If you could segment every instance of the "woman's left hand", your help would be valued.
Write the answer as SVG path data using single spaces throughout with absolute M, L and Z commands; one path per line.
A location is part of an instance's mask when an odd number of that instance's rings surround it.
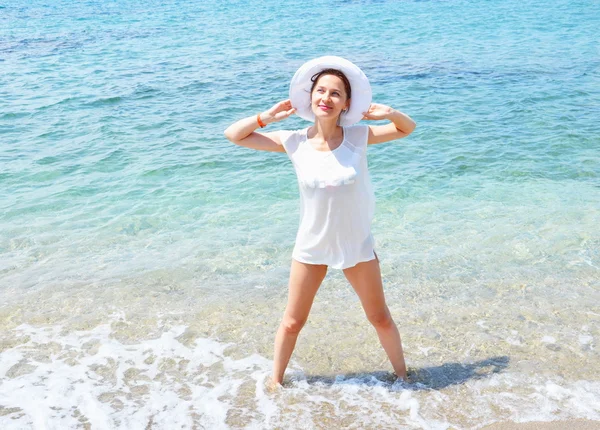
M 394 111 L 394 109 L 386 105 L 376 103 L 372 103 L 369 108 L 368 112 L 363 112 L 363 119 L 370 120 L 382 120 L 387 119 L 390 114 Z

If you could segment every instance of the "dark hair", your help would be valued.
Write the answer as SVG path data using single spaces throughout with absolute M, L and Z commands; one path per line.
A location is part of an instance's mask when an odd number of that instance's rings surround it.
M 315 74 L 311 77 L 312 85 L 310 90 L 310 94 L 312 94 L 318 80 L 324 75 L 332 75 L 336 76 L 342 80 L 347 97 L 347 99 L 351 99 L 351 87 L 350 83 L 348 79 L 342 71 L 335 69 L 331 68 L 327 68 Z

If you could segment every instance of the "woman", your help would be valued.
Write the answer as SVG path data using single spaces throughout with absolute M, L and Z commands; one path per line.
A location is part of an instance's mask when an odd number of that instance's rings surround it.
M 316 293 L 329 267 L 342 269 L 344 274 L 358 295 L 367 317 L 374 327 L 397 376 L 406 380 L 406 368 L 400 335 L 385 302 L 378 258 L 373 250 L 374 242 L 370 230 L 374 209 L 374 198 L 367 167 L 366 144 L 377 144 L 405 137 L 415 129 L 415 122 L 408 116 L 385 105 L 372 103 L 370 84 L 362 71 L 352 63 L 339 57 L 321 57 L 306 63 L 295 74 L 290 87 L 290 99 L 278 103 L 266 111 L 239 121 L 227 128 L 224 135 L 233 143 L 253 149 L 287 153 L 297 172 L 301 201 L 301 219 L 294 249 L 289 282 L 288 302 L 275 339 L 272 383 L 281 384 L 299 333 L 306 321 Z M 294 113 L 308 120 L 314 120 L 314 124 L 306 129 L 293 131 L 255 132 L 257 128 L 286 119 Z M 352 125 L 361 119 L 392 121 L 386 125 Z

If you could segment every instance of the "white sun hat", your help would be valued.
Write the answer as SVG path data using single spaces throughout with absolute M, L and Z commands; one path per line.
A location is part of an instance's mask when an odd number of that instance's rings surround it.
M 325 69 L 330 68 L 340 70 L 348 78 L 351 88 L 351 97 L 349 110 L 341 114 L 339 122 L 340 126 L 349 126 L 355 124 L 363 118 L 363 112 L 368 111 L 372 100 L 372 93 L 370 84 L 368 79 L 359 67 L 347 60 L 343 58 L 335 56 L 323 56 L 307 62 L 298 69 L 291 80 L 289 94 L 292 106 L 296 109 L 296 114 L 302 118 L 309 121 L 314 121 L 314 114 L 311 108 L 311 102 L 310 91 L 313 83 L 311 79 L 314 75 Z

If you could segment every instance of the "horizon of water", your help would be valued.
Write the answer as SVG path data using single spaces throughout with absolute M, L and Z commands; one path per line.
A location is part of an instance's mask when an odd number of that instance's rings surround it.
M 1 428 L 399 428 L 478 428 L 494 422 L 588 418 L 599 421 L 600 236 L 600 58 L 596 32 L 600 22 L 600 4 L 581 1 L 526 2 L 404 1 L 263 2 L 251 7 L 241 2 L 199 4 L 185 0 L 154 2 L 17 2 L 0 5 L 0 422 Z M 394 381 L 388 361 L 342 272 L 331 270 L 321 288 L 291 362 L 284 390 L 268 394 L 263 386 L 270 369 L 274 333 L 285 306 L 287 277 L 298 220 L 298 192 L 294 171 L 285 154 L 262 153 L 231 145 L 222 133 L 233 121 L 259 112 L 287 97 L 289 81 L 300 64 L 319 55 L 341 55 L 359 65 L 370 79 L 374 100 L 403 110 L 417 121 L 417 130 L 406 139 L 368 148 L 369 166 L 377 201 L 373 228 L 388 304 L 403 337 L 407 361 L 415 376 L 411 385 Z M 268 129 L 306 127 L 308 123 L 294 117 Z

